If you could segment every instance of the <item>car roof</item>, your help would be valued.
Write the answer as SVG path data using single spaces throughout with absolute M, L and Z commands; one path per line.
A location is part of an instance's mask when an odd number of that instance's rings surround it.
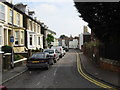
M 37 53 L 33 53 L 36 54 L 48 54 L 45 52 L 39 52 Z
M 54 49 L 44 49 L 44 51 L 47 50 L 56 50 Z

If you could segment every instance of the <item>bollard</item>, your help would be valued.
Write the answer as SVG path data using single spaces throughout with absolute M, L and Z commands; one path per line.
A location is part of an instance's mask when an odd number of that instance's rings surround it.
M 28 51 L 28 59 L 32 54 L 32 50 L 30 48 Z
M 3 62 L 4 67 L 2 68 L 7 69 L 11 69 L 11 53 L 5 53 L 4 56 L 5 56 Z

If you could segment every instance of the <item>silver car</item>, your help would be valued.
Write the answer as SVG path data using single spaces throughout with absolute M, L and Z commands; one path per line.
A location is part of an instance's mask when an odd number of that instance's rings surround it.
M 49 53 L 50 57 L 51 55 L 51 59 L 52 57 L 54 61 L 56 63 L 58 59 L 59 61 L 59 58 L 60 52 L 56 49 L 45 49 L 44 52 Z

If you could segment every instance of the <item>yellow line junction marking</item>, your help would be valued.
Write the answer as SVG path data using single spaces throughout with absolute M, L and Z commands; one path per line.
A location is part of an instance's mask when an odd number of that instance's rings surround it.
M 103 88 L 105 88 L 109 90 L 118 90 L 114 88 L 110 86 L 109 86 L 97 81 L 86 74 L 84 73 L 81 66 L 79 54 L 76 52 L 77 56 L 77 69 L 80 75 L 81 75 L 86 79 L 91 82 Z

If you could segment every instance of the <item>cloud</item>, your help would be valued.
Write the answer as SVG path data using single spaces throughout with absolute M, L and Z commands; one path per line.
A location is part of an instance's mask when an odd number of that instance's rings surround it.
M 41 10 L 47 13 L 53 13 L 57 11 L 57 8 L 55 6 L 47 4 L 41 4 L 40 6 L 40 10 Z
M 39 2 L 52 3 L 58 3 L 65 2 L 63 3 L 67 2 L 70 2 L 72 0 L 20 0 L 18 1 L 21 2 Z M 15 2 L 19 0 L 17 0 L 13 0 Z

